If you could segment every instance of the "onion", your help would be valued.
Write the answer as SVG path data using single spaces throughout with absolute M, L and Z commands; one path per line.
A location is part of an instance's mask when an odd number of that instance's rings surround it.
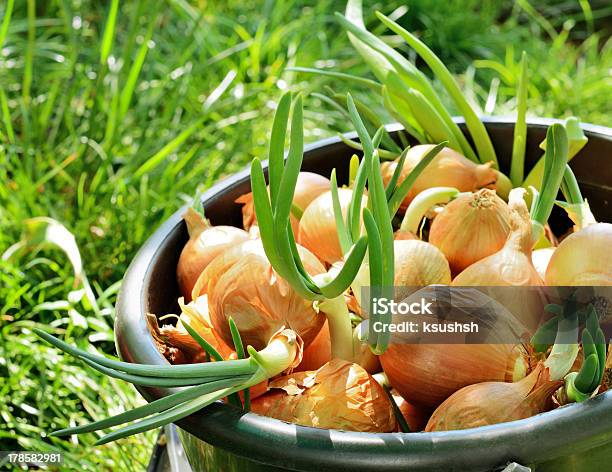
M 365 370 L 356 364 L 337 359 L 334 359 L 316 371 L 294 373 L 271 381 L 269 385 L 272 391 L 254 400 L 251 407 L 253 412 L 304 426 L 365 432 L 393 432 L 397 426 L 391 403 L 383 389 Z
M 468 386 L 458 391 L 450 397 L 435 410 L 428 422 L 425 431 L 443 431 L 464 429 L 489 425 L 527 418 L 553 408 L 552 394 L 563 385 L 563 381 L 552 381 L 548 379 L 548 372 L 541 363 L 529 375 L 516 383 L 498 382 L 487 382 Z
M 193 297 L 208 294 L 210 318 L 214 328 L 224 342 L 231 346 L 232 340 L 228 319 L 232 317 L 240 333 L 245 346 L 252 345 L 256 350 L 266 346 L 272 335 L 283 326 L 289 327 L 299 335 L 307 346 L 311 343 L 319 332 L 325 320 L 313 307 L 311 302 L 300 297 L 272 268 L 266 256 L 261 240 L 248 240 L 218 256 L 200 276 L 193 290 Z M 311 275 L 323 273 L 325 269 L 313 254 L 301 247 L 297 247 L 305 268 Z
M 476 164 L 451 148 L 445 147 L 440 152 L 424 170 L 414 183 L 410 191 L 403 201 L 401 207 L 404 211 L 410 202 L 417 194 L 426 189 L 439 186 L 453 187 L 463 192 L 468 191 L 474 191 L 484 188 L 494 188 L 497 181 L 497 174 L 490 164 Z M 398 186 L 407 177 L 410 172 L 434 146 L 429 144 L 413 146 L 408 152 L 400 176 Z M 385 185 L 390 181 L 397 165 L 397 161 L 382 163 L 382 174 Z
M 392 386 L 409 402 L 420 407 L 434 408 L 459 389 L 475 383 L 489 381 L 512 381 L 524 377 L 528 368 L 528 360 L 526 352 L 519 346 L 500 344 L 391 344 L 385 353 L 380 356 L 381 364 Z
M 187 323 L 191 327 L 226 359 L 230 359 L 234 351 L 216 335 L 209 318 L 207 296 L 202 296 L 186 305 L 181 297 L 178 302 L 182 311 L 175 326 L 169 325 L 159 326 L 157 317 L 152 314 L 147 314 L 147 324 L 154 339 L 158 342 L 177 349 L 184 355 L 186 363 L 204 362 L 207 356 L 202 348 L 184 327 L 183 322 Z
M 301 245 L 309 250 L 314 254 L 322 261 L 328 264 L 332 264 L 343 259 L 343 255 L 338 237 L 335 218 L 333 208 L 332 191 L 327 191 L 316 198 L 310 203 L 304 212 L 300 221 L 298 241 Z M 338 193 L 342 214 L 345 218 L 352 196 L 352 190 L 347 188 L 339 188 Z M 362 208 L 367 204 L 367 196 L 362 196 Z
M 442 212 L 436 216 L 431 225 L 429 233 L 429 242 L 440 249 L 447 259 L 454 274 L 459 273 L 470 265 L 500 250 L 506 241 L 510 231 L 510 210 L 507 204 L 491 190 L 483 189 L 478 192 L 460 195 L 445 206 Z
M 423 431 L 429 417 L 427 411 L 412 404 L 405 400 L 395 389 L 391 389 L 390 391 L 394 401 L 398 407 L 401 413 L 409 427 L 411 432 Z
M 545 277 L 546 271 L 551 258 L 556 248 L 552 247 L 545 247 L 547 248 L 536 249 L 532 251 L 531 259 L 534 266 L 539 275 L 543 280 Z
M 302 361 L 295 370 L 298 371 L 308 371 L 318 369 L 331 360 L 331 345 L 329 328 L 327 320 L 326 320 L 316 337 L 304 351 Z
M 576 286 L 612 286 L 612 224 L 606 223 L 591 224 L 568 236 L 559 244 L 551 258 L 546 271 L 545 281 L 547 285 Z
M 326 177 L 310 172 L 300 172 L 298 176 L 293 199 L 293 203 L 302 213 L 310 203 L 318 196 L 330 189 L 330 181 Z M 243 226 L 245 230 L 249 230 L 251 226 L 255 225 L 257 221 L 254 209 L 252 193 L 247 193 L 236 199 L 236 203 L 242 203 Z M 291 215 L 291 224 L 295 235 L 297 236 L 299 221 L 294 215 Z
M 177 266 L 177 280 L 180 292 L 187 302 L 191 302 L 191 292 L 200 274 L 216 256 L 230 248 L 248 239 L 248 234 L 243 230 L 230 226 L 211 226 L 208 221 L 199 214 L 192 208 L 188 208 L 183 217 L 187 226 L 189 238 L 182 251 Z

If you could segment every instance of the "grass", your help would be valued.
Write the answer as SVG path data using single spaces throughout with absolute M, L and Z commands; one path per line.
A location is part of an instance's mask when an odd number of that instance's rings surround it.
M 288 66 L 320 67 L 360 74 L 365 71 L 332 16 L 342 5 L 332 0 L 194 2 L 185 0 L 106 2 L 65 0 L 9 2 L 0 5 L 0 185 L 0 254 L 20 239 L 27 218 L 46 215 L 62 223 L 74 236 L 98 309 L 80 292 L 67 257 L 55 248 L 35 248 L 0 262 L 0 416 L 4 425 L 0 432 L 0 450 L 18 449 L 67 452 L 65 469 L 100 470 L 144 470 L 153 443 L 154 433 L 92 449 L 95 434 L 66 439 L 46 438 L 48 431 L 112 415 L 141 401 L 133 388 L 95 373 L 35 339 L 31 328 L 46 326 L 81 347 L 114 354 L 112 327 L 114 302 L 122 276 L 133 255 L 160 222 L 216 180 L 245 166 L 253 156 L 265 155 L 274 104 L 285 89 L 325 92 L 325 87 L 347 92 L 346 81 L 283 71 Z M 529 45 L 530 64 L 539 64 L 531 71 L 528 113 L 561 117 L 575 114 L 584 120 L 611 126 L 607 105 L 612 54 L 605 30 L 610 13 L 592 1 L 593 24 L 586 21 L 578 3 L 563 7 L 573 21 L 560 24 L 552 1 L 534 9 L 496 7 L 497 2 L 453 1 L 454 8 L 442 10 L 438 1 L 411 0 L 406 11 L 401 1 L 368 5 L 368 25 L 383 33 L 373 15 L 375 9 L 399 16 L 403 24 L 418 32 L 450 64 L 473 100 L 487 113 L 515 113 L 513 94 L 520 69 L 518 45 Z M 346 118 L 311 95 L 305 101 L 306 140 L 310 141 L 347 129 Z M 460 27 L 473 21 L 466 10 L 487 13 L 473 28 Z M 357 87 L 356 95 L 367 101 L 366 89 Z M 380 112 L 380 104 L 371 103 L 373 111 Z

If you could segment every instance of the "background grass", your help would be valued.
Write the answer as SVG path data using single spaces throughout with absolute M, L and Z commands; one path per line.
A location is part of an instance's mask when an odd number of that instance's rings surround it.
M 361 74 L 367 73 L 332 17 L 334 11 L 343 9 L 343 1 L 150 1 L 4 0 L 0 9 L 0 254 L 20 239 L 27 218 L 50 215 L 74 234 L 99 309 L 83 298 L 65 255 L 55 249 L 30 247 L 0 263 L 0 450 L 66 451 L 66 469 L 93 470 L 144 470 L 156 434 L 151 433 L 93 449 L 94 434 L 64 439 L 45 437 L 50 430 L 99 419 L 140 402 L 133 387 L 98 375 L 33 338 L 31 327 L 49 325 L 54 332 L 85 348 L 114 354 L 112 329 L 113 306 L 122 275 L 136 250 L 165 218 L 215 180 L 244 166 L 254 156 L 264 156 L 274 104 L 284 89 L 324 91 L 327 86 L 344 93 L 348 84 L 331 79 L 284 72 L 287 66 L 321 67 Z M 431 0 L 366 2 L 369 28 L 384 34 L 372 13 L 380 8 L 419 34 L 458 76 L 468 95 L 483 113 L 513 114 L 513 97 L 521 48 L 530 53 L 530 114 L 560 117 L 575 115 L 586 121 L 612 126 L 608 103 L 611 89 L 612 47 L 609 39 L 611 7 L 598 1 L 499 2 L 491 0 L 442 2 Z M 306 102 L 306 135 L 309 142 L 345 129 L 346 119 L 311 96 Z M 356 89 L 378 111 L 381 107 Z

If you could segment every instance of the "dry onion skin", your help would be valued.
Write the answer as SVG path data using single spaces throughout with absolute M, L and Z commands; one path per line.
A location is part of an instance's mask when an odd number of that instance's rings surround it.
M 546 271 L 545 280 L 547 285 L 559 286 L 612 286 L 612 224 L 606 223 L 591 224 L 568 236 L 561 242 L 552 255 Z
M 552 409 L 554 405 L 552 398 L 553 393 L 563 386 L 563 381 L 552 381 L 548 379 L 548 372 L 542 364 L 538 364 L 531 374 L 518 382 L 486 382 L 468 386 L 458 391 L 441 404 L 434 412 L 428 422 L 425 431 L 443 431 L 467 429 L 527 418 Z
M 296 424 L 318 428 L 365 432 L 391 432 L 396 430 L 396 421 L 391 403 L 383 388 L 359 365 L 335 358 L 316 371 L 294 373 L 271 381 L 269 385 L 271 391 L 253 401 L 251 407 L 253 412 Z
M 300 220 L 298 240 L 299 244 L 313 253 L 324 263 L 331 264 L 342 260 L 344 256 L 341 249 L 334 215 L 332 195 L 331 191 L 326 191 L 311 202 L 305 210 Z M 342 214 L 345 219 L 352 196 L 352 190 L 347 188 L 339 188 L 338 195 Z M 367 204 L 367 197 L 363 196 L 362 201 L 362 208 Z
M 434 218 L 429 231 L 429 242 L 441 250 L 446 257 L 453 273 L 457 274 L 470 265 L 502 249 L 510 232 L 510 210 L 507 205 L 493 190 L 483 189 L 473 193 L 469 193 L 460 195 L 445 206 L 443 210 Z
M 416 180 L 409 193 L 402 202 L 401 209 L 405 210 L 412 199 L 423 190 L 434 187 L 453 187 L 463 192 L 470 192 L 485 188 L 494 189 L 497 181 L 497 174 L 490 164 L 477 164 L 467 158 L 451 148 L 445 147 L 440 152 L 424 170 Z M 410 172 L 434 146 L 427 144 L 414 146 L 408 151 L 400 176 L 398 185 L 407 177 Z M 385 185 L 390 181 L 397 165 L 396 161 L 382 163 L 382 174 Z
M 312 302 L 304 299 L 297 294 L 290 285 L 275 272 L 266 256 L 261 240 L 248 240 L 218 256 L 202 273 L 193 290 L 193 297 L 207 294 L 208 298 L 210 318 L 214 328 L 223 341 L 231 345 L 232 339 L 228 321 L 231 316 L 239 331 L 245 346 L 251 345 L 256 349 L 262 349 L 274 333 L 284 326 L 295 331 L 307 346 L 316 338 L 326 318 L 313 308 Z M 304 248 L 298 247 L 305 269 L 312 275 L 323 273 L 324 268 L 317 258 Z
M 317 197 L 330 190 L 330 181 L 325 177 L 315 173 L 307 172 L 300 172 L 298 176 L 293 201 L 293 203 L 302 213 L 310 203 Z M 254 209 L 252 193 L 247 193 L 236 199 L 236 203 L 242 204 L 243 228 L 248 231 L 253 225 L 257 224 L 257 221 Z M 294 215 L 291 215 L 291 223 L 294 233 L 297 237 L 299 221 Z
M 192 208 L 188 208 L 183 217 L 186 223 L 189 235 L 189 239 L 182 250 L 177 266 L 177 280 L 180 292 L 187 302 L 191 301 L 191 292 L 200 274 L 216 256 L 236 245 L 248 239 L 248 233 L 238 228 L 230 226 L 212 226 L 199 214 Z
M 147 314 L 147 323 L 152 336 L 157 342 L 176 349 L 181 352 L 186 361 L 192 363 L 203 362 L 208 358 L 203 349 L 184 327 L 183 322 L 190 326 L 216 350 L 225 359 L 231 359 L 234 352 L 230 347 L 217 336 L 210 320 L 208 312 L 208 302 L 206 296 L 202 296 L 186 305 L 182 297 L 178 300 L 181 308 L 181 314 L 178 318 L 176 325 L 167 325 L 159 326 L 158 318 L 152 314 Z

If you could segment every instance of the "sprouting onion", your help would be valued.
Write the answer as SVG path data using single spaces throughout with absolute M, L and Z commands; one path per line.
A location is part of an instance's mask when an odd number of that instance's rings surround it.
M 302 350 L 302 342 L 294 332 L 288 329 L 279 330 L 271 339 L 267 347 L 259 351 L 248 347 L 249 358 L 244 359 L 187 365 L 170 365 L 160 366 L 128 363 L 90 353 L 74 347 L 39 329 L 34 329 L 35 334 L 59 349 L 81 360 L 93 368 L 105 374 L 137 385 L 161 387 L 188 387 L 147 404 L 112 417 L 85 425 L 55 431 L 51 436 L 62 436 L 90 432 L 108 428 L 133 421 L 131 425 L 119 429 L 101 438 L 96 444 L 103 444 L 177 421 L 218 400 L 258 384 L 298 365 L 301 360 Z

